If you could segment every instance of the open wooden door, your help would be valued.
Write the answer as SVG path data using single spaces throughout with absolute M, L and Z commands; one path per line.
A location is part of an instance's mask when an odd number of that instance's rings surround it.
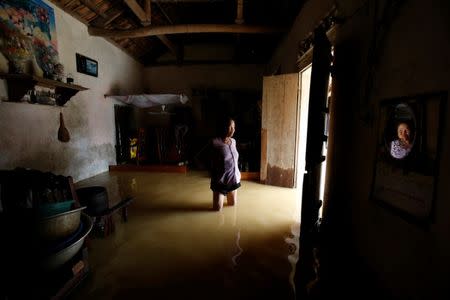
M 320 185 L 321 165 L 325 158 L 322 153 L 323 142 L 327 140 L 325 128 L 325 120 L 328 109 L 327 108 L 328 90 L 332 56 L 331 51 L 331 44 L 327 37 L 323 27 L 318 27 L 314 33 L 314 44 L 312 62 L 311 79 L 309 103 L 307 135 L 306 152 L 306 172 L 304 176 L 301 215 L 300 242 L 299 257 L 296 270 L 298 298 L 307 298 L 306 285 L 316 277 L 315 267 L 314 248 L 318 246 L 318 233 L 317 222 L 319 218 L 319 210 L 323 199 L 320 199 Z
M 260 179 L 262 183 L 277 186 L 294 188 L 295 180 L 295 173 L 297 124 L 298 108 L 298 73 L 264 77 L 263 82 L 262 116 L 261 149 L 261 162 Z

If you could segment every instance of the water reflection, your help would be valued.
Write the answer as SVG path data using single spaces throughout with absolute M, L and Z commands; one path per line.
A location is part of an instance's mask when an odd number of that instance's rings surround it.
M 231 246 L 229 259 L 231 269 L 236 269 L 238 264 L 238 259 L 244 251 L 240 245 L 241 231 L 238 224 L 238 209 L 239 203 L 231 207 L 225 205 L 224 209 L 218 212 L 212 212 L 218 215 L 219 228 L 223 229 L 222 232 L 231 237 L 228 239 L 233 241 Z
M 288 244 L 289 250 L 288 260 L 290 264 L 291 268 L 289 275 L 289 282 L 294 294 L 294 299 L 296 294 L 295 281 L 294 281 L 296 270 L 296 266 L 298 261 L 299 253 L 299 246 L 300 226 L 301 204 L 301 199 L 302 195 L 301 192 L 301 188 L 296 195 L 295 207 L 294 208 L 291 216 L 293 221 L 290 227 L 291 232 L 290 236 L 285 239 L 286 243 Z
M 238 230 L 236 236 L 236 246 L 238 250 L 238 251 L 232 258 L 233 266 L 236 267 L 237 265 L 237 258 L 243 253 L 243 249 L 241 248 L 239 244 L 240 236 L 240 230 Z

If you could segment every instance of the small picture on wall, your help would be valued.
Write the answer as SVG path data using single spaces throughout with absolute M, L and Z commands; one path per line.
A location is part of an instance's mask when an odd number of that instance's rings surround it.
M 92 76 L 97 77 L 98 75 L 98 62 L 95 60 L 82 55 L 78 53 L 76 53 L 76 58 L 77 72 L 78 72 Z
M 378 124 L 378 138 L 377 151 L 374 170 L 374 177 L 372 189 L 372 198 L 379 203 L 390 208 L 409 221 L 424 223 L 431 221 L 432 217 L 438 172 L 442 124 L 443 120 L 442 115 L 447 93 L 437 93 L 390 99 L 381 102 L 380 106 Z

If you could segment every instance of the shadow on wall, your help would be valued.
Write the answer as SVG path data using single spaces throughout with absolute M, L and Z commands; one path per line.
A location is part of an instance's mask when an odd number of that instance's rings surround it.
M 66 176 L 71 176 L 77 181 L 94 175 L 107 170 L 110 163 L 114 161 L 115 153 L 113 145 L 109 144 L 103 144 L 101 145 L 95 145 L 91 147 L 81 149 L 77 147 L 68 147 L 63 151 L 51 146 L 47 149 L 39 149 L 21 157 L 11 157 L 7 159 L 8 163 L 4 165 L 4 169 L 13 169 L 17 167 L 34 169 L 46 172 L 52 172 Z
M 121 88 L 119 83 L 113 83 L 109 89 L 105 94 L 108 95 L 121 95 Z

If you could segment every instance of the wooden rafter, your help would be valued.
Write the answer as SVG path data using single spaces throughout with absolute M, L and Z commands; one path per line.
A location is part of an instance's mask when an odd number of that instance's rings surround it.
M 201 41 L 210 36 L 215 41 L 214 33 L 231 33 L 223 37 L 230 43 L 232 35 L 241 36 L 243 41 L 247 41 L 246 34 L 271 34 L 284 33 L 287 28 L 271 25 L 267 26 L 251 25 L 257 23 L 266 23 L 259 17 L 263 16 L 261 11 L 254 12 L 253 1 L 248 5 L 252 6 L 246 10 L 248 0 L 232 0 L 230 5 L 223 3 L 219 6 L 205 7 L 190 2 L 212 2 L 210 0 L 64 0 L 49 0 L 86 25 L 91 36 L 102 37 L 123 50 L 136 59 L 144 63 L 149 59 L 153 59 L 165 51 L 170 51 L 176 58 L 175 62 L 179 64 L 183 63 L 183 41 L 189 39 L 168 36 L 172 34 L 179 34 L 208 33 L 208 35 L 198 35 L 198 39 L 192 36 L 192 41 Z M 196 21 L 192 18 L 186 16 L 196 16 L 204 21 L 196 20 L 208 24 L 176 24 L 184 21 L 188 23 Z M 248 53 L 240 50 L 239 41 L 233 58 L 238 59 L 239 53 Z M 220 16 L 220 12 L 224 12 L 228 22 Z M 173 2 L 187 2 L 180 6 Z M 244 18 L 248 19 L 249 24 L 245 24 Z M 209 24 L 216 20 L 217 24 Z M 247 47 L 244 42 L 241 47 Z M 215 16 L 223 20 L 218 21 Z M 271 13 L 265 13 L 267 17 Z M 256 14 L 257 18 L 252 18 Z M 156 38 L 161 42 L 156 42 Z
M 138 4 L 136 0 L 124 0 L 124 1 L 127 5 L 139 19 L 142 24 L 142 25 L 146 26 L 150 24 L 151 22 L 151 16 L 148 15 L 148 11 L 146 11 Z M 150 7 L 150 3 L 148 0 L 148 4 Z M 147 6 L 147 1 L 146 3 L 146 8 Z
M 68 2 L 64 4 L 64 7 L 67 7 L 74 3 L 75 1 L 79 1 L 77 0 L 69 0 Z
M 156 2 L 156 4 L 161 12 L 170 24 L 173 24 L 173 22 L 166 12 L 163 8 L 161 4 L 158 2 Z
M 145 0 L 145 12 L 146 18 L 148 21 L 150 25 L 151 22 L 152 13 L 151 10 L 151 1 L 149 0 Z
M 159 40 L 177 57 L 180 55 L 178 50 L 174 43 L 172 43 L 166 35 L 156 35 Z
M 143 26 L 147 26 L 151 24 L 151 0 L 145 0 L 145 10 L 138 4 L 136 0 L 123 0 L 134 13 L 138 18 Z M 169 38 L 163 34 L 159 34 L 161 35 L 156 35 L 159 40 L 178 58 L 180 58 L 180 52 L 175 45 L 171 42 Z
M 151 27 L 146 27 L 129 30 L 107 30 L 99 28 L 89 27 L 88 32 L 93 36 L 111 37 L 132 38 L 170 34 L 204 33 L 238 33 L 253 34 L 276 33 L 286 32 L 285 28 L 272 27 L 266 26 L 257 26 L 233 24 L 185 24 L 183 25 L 157 26 Z
M 83 24 L 88 25 L 88 24 L 87 20 L 83 19 L 79 14 L 74 11 L 78 8 L 76 8 L 72 10 L 70 9 L 68 4 L 74 4 L 74 3 L 79 1 L 80 0 L 70 1 L 64 5 L 60 2 L 57 0 L 48 0 L 52 3 L 60 8 L 67 13 L 72 16 Z M 139 61 L 136 57 L 134 53 L 124 47 L 123 47 L 112 37 L 106 37 L 105 39 L 112 44 L 122 50 L 129 55 L 135 59 Z
M 101 3 L 97 3 L 95 7 L 97 10 L 103 13 L 103 16 L 102 16 L 99 14 L 95 13 L 95 16 L 89 20 L 89 23 L 95 20 L 100 17 L 103 19 L 108 16 L 106 13 L 110 7 L 107 5 L 106 9 L 102 9 L 102 7 L 107 3 L 105 2 L 99 2 Z
M 79 0 L 82 4 L 89 8 L 89 9 L 97 14 L 103 18 L 107 19 L 108 18 L 106 14 L 99 9 L 96 5 L 92 4 L 90 0 Z
M 90 10 L 97 14 L 97 17 L 87 21 L 87 22 L 89 26 L 91 21 L 98 20 L 95 22 L 95 26 L 101 26 L 103 29 L 106 25 L 110 24 L 122 14 L 122 12 L 118 13 L 118 11 L 113 9 L 109 9 L 108 13 L 100 10 L 99 7 L 103 6 L 104 2 L 102 2 L 98 5 L 99 4 L 95 5 L 90 1 L 92 0 L 78 0 Z M 132 26 L 128 24 L 128 26 L 122 26 L 121 29 L 130 29 Z M 116 30 L 117 28 L 113 26 Z
M 184 58 L 184 49 L 182 44 L 180 43 L 177 44 L 179 45 L 174 45 L 172 42 L 171 45 L 166 45 L 169 49 L 175 56 L 177 60 L 178 64 L 182 65 Z M 171 19 L 167 14 L 159 2 L 156 2 L 156 4 L 161 12 L 169 23 L 169 24 L 173 24 L 172 20 Z M 164 44 L 164 39 L 163 41 L 160 37 L 160 39 Z
M 237 13 L 235 21 L 236 24 L 242 24 L 244 23 L 243 12 L 243 0 L 237 0 Z
M 123 11 L 121 10 L 117 10 L 111 9 L 111 12 L 108 11 L 107 14 L 108 18 L 104 19 L 97 19 L 95 22 L 94 26 L 102 28 L 104 28 L 119 17 L 123 14 Z
M 168 39 L 166 35 L 157 35 L 157 36 L 162 43 L 177 57 L 179 57 L 179 51 L 175 45 Z

